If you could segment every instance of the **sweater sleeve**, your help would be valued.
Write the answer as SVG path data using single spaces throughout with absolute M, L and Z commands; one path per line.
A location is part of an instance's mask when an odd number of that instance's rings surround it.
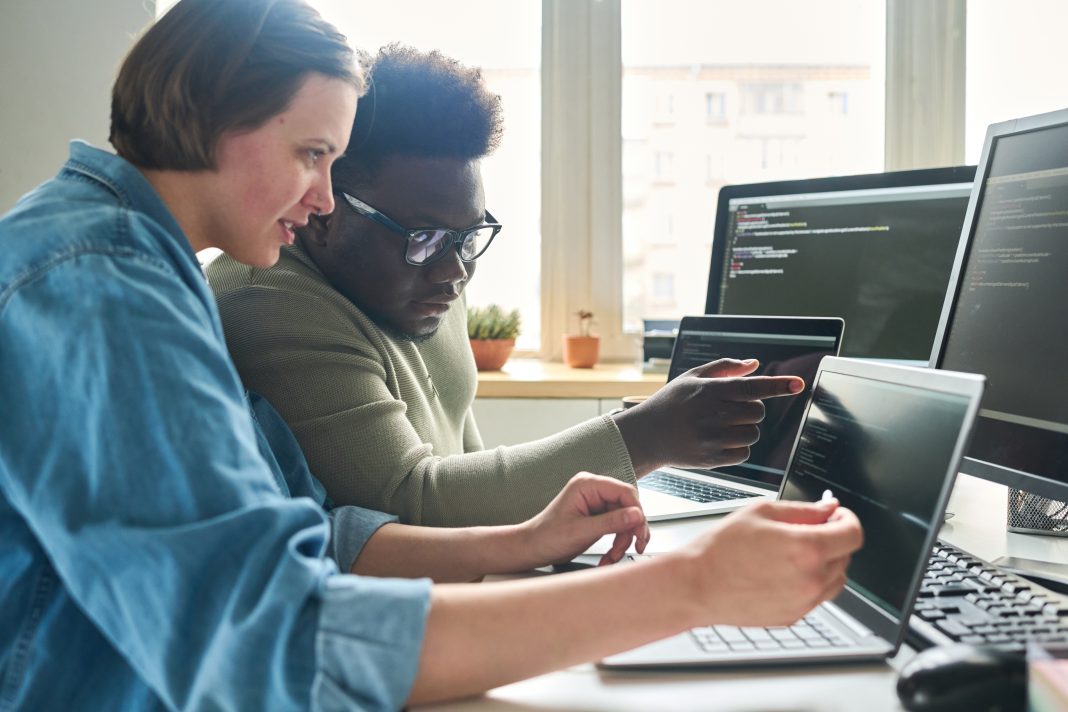
M 538 513 L 576 472 L 587 470 L 633 483 L 637 480 L 623 439 L 610 416 L 598 417 L 541 440 L 487 451 L 466 452 L 468 445 L 481 444 L 471 413 L 466 415 L 462 454 L 440 456 L 419 436 L 408 417 L 407 382 L 398 381 L 395 364 L 385 357 L 385 337 L 377 329 L 361 327 L 325 301 L 307 294 L 249 286 L 219 295 L 229 347 L 246 386 L 265 395 L 289 423 L 316 475 L 336 504 L 351 504 L 395 514 L 405 523 L 435 526 L 461 526 L 514 523 Z
M 463 445 L 463 449 L 465 453 L 476 452 L 484 449 L 483 441 L 472 410 L 468 409 L 464 418 Z

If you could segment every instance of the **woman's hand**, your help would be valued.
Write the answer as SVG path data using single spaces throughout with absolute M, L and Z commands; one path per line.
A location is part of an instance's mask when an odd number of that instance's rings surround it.
M 650 532 L 634 486 L 613 479 L 584 472 L 576 474 L 542 512 L 518 526 L 523 543 L 527 568 L 568 561 L 584 551 L 606 534 L 615 534 L 612 548 L 600 559 L 600 566 L 620 561 L 633 541 L 638 552 L 643 552 L 650 538 Z

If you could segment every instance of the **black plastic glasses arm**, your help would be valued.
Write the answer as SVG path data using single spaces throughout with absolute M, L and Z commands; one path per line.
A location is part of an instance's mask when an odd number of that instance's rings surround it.
M 353 211 L 375 221 L 390 230 L 407 238 L 408 246 L 405 255 L 406 262 L 415 265 L 425 265 L 436 261 L 445 255 L 449 247 L 455 245 L 461 259 L 466 262 L 474 261 L 483 254 L 503 226 L 486 210 L 486 222 L 463 230 L 453 230 L 445 228 L 429 227 L 410 229 L 404 227 L 368 204 L 342 191 L 337 191 Z M 482 244 L 477 244 L 474 238 L 481 232 L 488 229 L 492 231 Z

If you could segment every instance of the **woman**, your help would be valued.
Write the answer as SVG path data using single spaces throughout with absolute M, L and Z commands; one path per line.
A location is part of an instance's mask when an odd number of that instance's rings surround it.
M 607 530 L 617 532 L 617 551 L 648 534 L 631 489 L 590 476 L 576 481 L 543 514 L 515 529 L 433 532 L 391 523 L 388 517 L 350 508 L 331 522 L 297 485 L 303 462 L 270 409 L 247 401 L 227 354 L 214 305 L 193 252 L 216 246 L 247 265 L 270 265 L 311 214 L 333 210 L 329 165 L 345 148 L 362 80 L 342 37 L 307 6 L 293 0 L 183 0 L 142 37 L 127 57 L 114 88 L 111 139 L 118 157 L 76 142 L 60 174 L 22 199 L 0 223 L 0 400 L 6 413 L 0 443 L 0 704 L 27 709 L 231 708 L 388 708 L 463 695 L 646 642 L 705 622 L 783 624 L 841 588 L 845 563 L 861 539 L 856 519 L 833 504 L 789 507 L 769 504 L 728 520 L 686 552 L 631 566 L 516 583 L 443 585 L 341 574 L 325 553 L 344 530 L 354 569 L 382 575 L 479 575 L 510 559 L 518 565 L 567 557 Z M 531 541 L 541 547 L 526 558 L 512 552 Z M 640 621 L 626 614 L 641 605 Z

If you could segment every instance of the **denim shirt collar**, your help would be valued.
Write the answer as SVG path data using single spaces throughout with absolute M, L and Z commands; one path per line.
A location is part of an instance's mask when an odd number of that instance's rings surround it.
M 145 177 L 134 165 L 121 157 L 107 151 L 94 147 L 82 140 L 72 140 L 70 144 L 70 156 L 64 168 L 82 175 L 101 184 L 117 197 L 123 207 L 141 212 L 164 228 L 193 263 L 197 264 L 196 256 L 188 239 L 179 224 L 162 199 Z

